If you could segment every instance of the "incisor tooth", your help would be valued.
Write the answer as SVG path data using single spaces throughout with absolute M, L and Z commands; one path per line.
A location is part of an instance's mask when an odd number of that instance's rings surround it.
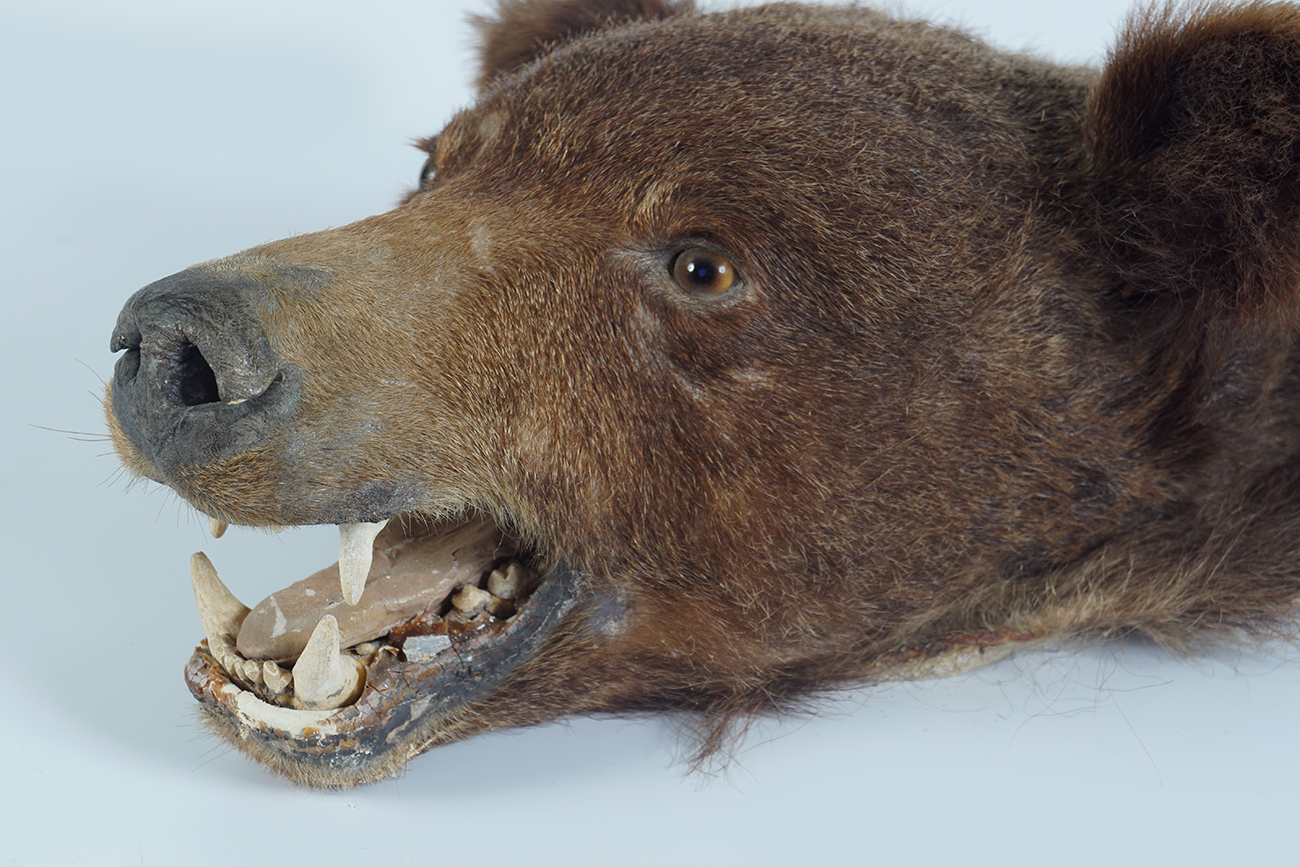
M 208 518 L 210 531 L 213 538 L 221 538 L 229 527 L 228 523 L 224 521 L 209 516 Z
M 271 692 L 277 695 L 283 692 L 291 681 L 291 674 L 272 661 L 268 660 L 262 663 L 262 673 L 264 682 Z
M 252 660 L 240 660 L 239 667 L 245 679 L 251 683 L 260 685 L 263 681 L 262 666 L 259 662 Z
M 302 654 L 292 669 L 294 696 L 305 709 L 334 709 L 350 703 L 360 691 L 362 671 L 357 660 L 341 653 L 337 620 L 331 615 L 325 615 L 317 625 Z
M 197 552 L 191 556 L 191 574 L 196 603 L 203 630 L 209 641 L 210 649 L 215 653 L 220 648 L 233 647 L 234 639 L 250 609 L 241 603 L 221 581 L 211 562 L 203 552 Z
M 339 557 L 339 574 L 344 601 L 349 605 L 355 606 L 359 601 L 363 592 L 373 558 L 373 546 L 376 536 L 387 525 L 387 520 L 374 523 L 350 524 L 339 525 L 340 538 Z

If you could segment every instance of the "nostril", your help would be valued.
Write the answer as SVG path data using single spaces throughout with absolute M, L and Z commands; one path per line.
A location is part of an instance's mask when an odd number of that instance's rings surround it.
M 140 348 L 136 346 L 127 350 L 117 364 L 115 370 L 115 376 L 121 383 L 129 383 L 134 382 L 139 372 L 141 361 Z
M 268 292 L 259 269 L 257 279 L 236 276 L 200 265 L 144 287 L 127 300 L 114 326 L 109 348 L 120 353 L 110 391 L 112 413 L 122 438 L 133 446 L 132 463 L 152 478 L 172 483 L 191 468 L 206 466 L 266 443 L 297 409 L 302 379 L 296 368 L 273 353 L 261 311 Z
M 220 402 L 220 397 L 215 373 L 196 345 L 183 341 L 176 352 L 177 378 L 180 401 L 186 406 L 195 406 Z

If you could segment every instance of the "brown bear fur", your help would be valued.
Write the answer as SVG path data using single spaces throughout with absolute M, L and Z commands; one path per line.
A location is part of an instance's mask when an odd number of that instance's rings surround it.
M 483 21 L 479 100 L 428 141 L 426 179 L 396 210 L 335 230 L 288 239 L 183 272 L 212 284 L 250 286 L 249 314 L 274 356 L 300 373 L 299 397 L 253 446 L 192 462 L 137 439 L 110 413 L 118 449 L 130 469 L 169 484 L 204 512 L 238 524 L 283 525 L 485 513 L 521 537 L 543 568 L 572 567 L 578 599 L 556 630 L 496 688 L 403 734 L 398 747 L 355 767 L 324 769 L 251 737 L 227 714 L 213 717 L 235 744 L 300 781 L 342 786 L 393 773 L 410 755 L 469 734 L 577 713 L 698 710 L 715 747 L 731 722 L 840 685 L 968 668 L 1019 647 L 1133 630 L 1174 648 L 1287 631 L 1300 580 L 1300 382 L 1295 343 L 1300 219 L 1300 10 L 1284 3 L 1163 9 L 1135 15 L 1104 70 L 1064 67 L 995 51 L 959 33 L 860 9 L 779 5 L 708 14 L 657 0 L 502 0 L 497 16 Z M 726 256 L 739 277 L 717 297 L 673 282 L 673 256 L 695 246 Z

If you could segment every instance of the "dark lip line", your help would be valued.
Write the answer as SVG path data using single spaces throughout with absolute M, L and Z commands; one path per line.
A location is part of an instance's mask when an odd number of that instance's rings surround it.
M 203 645 L 196 648 L 185 668 L 185 680 L 192 694 L 221 727 L 232 728 L 238 737 L 252 737 L 288 760 L 328 766 L 335 773 L 355 765 L 358 779 L 363 775 L 363 767 L 379 760 L 405 738 L 427 728 L 434 721 L 485 696 L 533 656 L 581 600 L 580 574 L 563 564 L 547 573 L 528 600 L 502 630 L 481 630 L 428 662 L 408 662 L 386 653 L 367 667 L 367 684 L 356 703 L 331 711 L 301 712 L 270 705 L 234 681 Z M 304 722 L 297 733 L 250 716 L 246 708 L 250 700 L 267 706 L 271 715 Z

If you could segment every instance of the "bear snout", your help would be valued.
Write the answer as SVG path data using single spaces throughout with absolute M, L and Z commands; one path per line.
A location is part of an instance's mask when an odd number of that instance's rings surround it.
M 111 386 L 112 413 L 121 433 L 149 464 L 145 474 L 167 484 L 182 469 L 206 465 L 263 444 L 291 413 L 298 397 L 300 377 L 294 367 L 276 356 L 249 296 L 262 290 L 253 280 L 211 272 L 200 265 L 151 284 L 131 296 L 117 319 L 110 349 L 125 352 L 117 362 Z

